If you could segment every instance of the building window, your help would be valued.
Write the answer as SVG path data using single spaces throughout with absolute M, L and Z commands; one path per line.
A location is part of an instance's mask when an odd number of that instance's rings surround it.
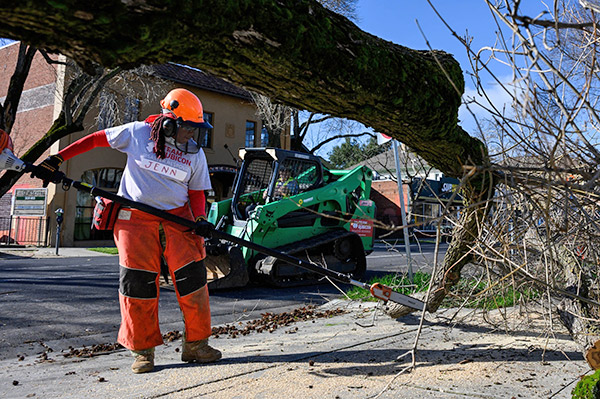
M 210 129 L 201 129 L 204 131 L 201 131 L 200 146 L 204 148 L 212 148 L 212 142 L 213 130 L 212 128 Z M 214 126 L 213 121 L 214 117 L 213 119 L 214 114 L 212 113 L 203 113 L 203 115 L 204 121 L 209 123 L 213 126 Z
M 256 126 L 256 122 L 250 121 L 246 121 L 246 125 L 245 146 L 248 147 L 253 147 L 255 146 Z
M 95 206 L 95 199 L 88 194 L 78 190 L 77 197 L 75 223 L 74 240 L 108 240 L 112 239 L 112 231 L 99 231 L 91 228 L 93 215 L 93 211 Z M 104 168 L 102 169 L 94 169 L 84 172 L 80 180 L 89 184 L 109 192 L 117 192 L 124 169 L 112 168 Z
M 269 138 L 268 131 L 264 124 L 265 123 L 263 123 L 261 131 L 261 147 L 267 147 Z

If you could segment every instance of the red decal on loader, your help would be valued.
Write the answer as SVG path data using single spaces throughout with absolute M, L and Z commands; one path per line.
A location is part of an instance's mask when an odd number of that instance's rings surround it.
M 362 237 L 373 237 L 373 224 L 372 220 L 358 219 L 352 219 L 350 222 L 350 231 L 355 233 Z

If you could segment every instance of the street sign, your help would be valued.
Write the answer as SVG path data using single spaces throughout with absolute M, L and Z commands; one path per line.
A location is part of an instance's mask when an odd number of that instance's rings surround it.
M 13 193 L 11 213 L 12 216 L 38 216 L 45 217 L 46 215 L 47 201 L 47 188 L 16 188 Z

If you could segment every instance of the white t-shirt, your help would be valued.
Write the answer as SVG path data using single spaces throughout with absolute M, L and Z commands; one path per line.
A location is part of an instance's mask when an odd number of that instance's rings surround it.
M 189 199 L 188 190 L 211 190 L 211 184 L 205 156 L 202 150 L 194 154 L 186 154 L 169 144 L 165 144 L 165 159 L 158 159 L 153 150 L 155 142 L 150 139 L 151 125 L 144 122 L 134 122 L 104 130 L 111 147 L 127 154 L 127 163 L 121 181 L 118 194 L 128 199 L 150 205 L 162 210 L 174 209 L 185 205 Z

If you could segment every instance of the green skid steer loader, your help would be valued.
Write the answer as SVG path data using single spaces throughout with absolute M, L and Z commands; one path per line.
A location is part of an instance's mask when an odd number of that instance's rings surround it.
M 238 155 L 243 161 L 235 181 L 232 199 L 213 203 L 207 218 L 219 230 L 255 243 L 319 264 L 324 267 L 360 278 L 366 270 L 366 255 L 372 251 L 375 207 L 370 198 L 372 175 L 367 167 L 358 167 L 352 170 L 329 170 L 324 168 L 318 157 L 308 154 L 272 148 L 241 148 Z M 281 287 L 312 284 L 323 277 L 244 247 L 222 241 L 208 240 L 206 262 L 210 289 L 243 287 L 250 281 Z

